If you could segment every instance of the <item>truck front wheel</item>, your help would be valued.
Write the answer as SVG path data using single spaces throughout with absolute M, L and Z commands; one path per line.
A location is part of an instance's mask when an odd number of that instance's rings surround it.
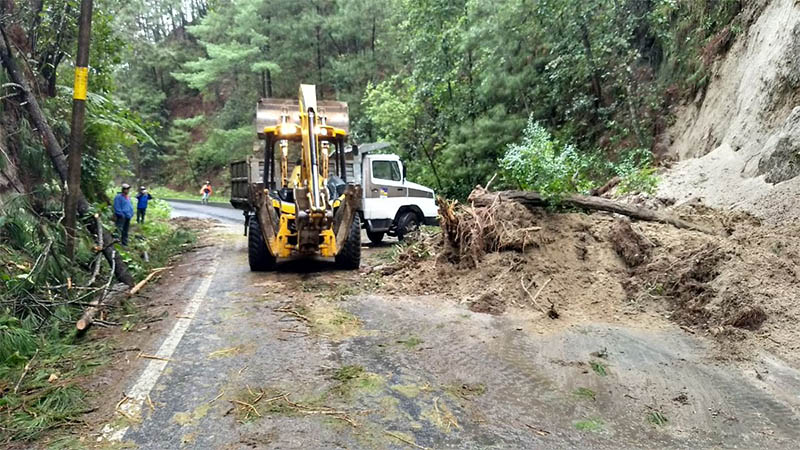
M 385 233 L 383 232 L 373 232 L 367 231 L 367 235 L 369 239 L 372 243 L 377 244 L 381 243 L 384 237 Z
M 341 269 L 350 270 L 358 269 L 360 265 L 361 247 L 361 230 L 360 217 L 356 214 L 353 220 L 347 239 L 343 244 L 335 258 L 336 265 Z
M 401 215 L 397 222 L 396 231 L 397 236 L 399 240 L 403 240 L 409 233 L 412 233 L 418 230 L 420 226 L 420 220 L 416 213 L 412 211 L 407 211 Z
M 272 269 L 276 263 L 276 259 L 269 251 L 264 241 L 261 229 L 257 217 L 254 216 L 249 219 L 248 242 L 248 258 L 251 271 L 267 271 Z

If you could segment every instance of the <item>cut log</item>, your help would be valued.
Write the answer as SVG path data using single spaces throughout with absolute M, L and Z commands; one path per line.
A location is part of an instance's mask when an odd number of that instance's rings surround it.
M 32 122 L 41 135 L 44 146 L 63 185 L 66 184 L 68 168 L 67 159 L 33 93 L 27 80 L 13 55 L 10 43 L 4 29 L 0 25 L 0 61 L 5 68 L 12 82 L 18 85 L 23 97 L 25 107 Z M 115 277 L 121 282 L 129 286 L 134 286 L 134 280 L 122 259 L 121 255 L 115 253 L 111 245 L 103 249 L 104 257 L 115 267 Z M 90 206 L 84 195 L 79 195 L 77 206 L 78 215 L 85 219 L 91 219 L 88 215 L 90 211 Z M 85 224 L 91 233 L 103 233 L 105 242 L 112 242 L 112 236 L 103 229 L 97 227 L 97 221 L 90 220 Z
M 163 267 L 161 268 L 155 269 L 144 279 L 138 283 L 130 290 L 128 296 L 132 296 L 139 292 L 154 276 L 163 271 L 171 267 Z
M 716 234 L 711 230 L 702 226 L 684 220 L 663 212 L 635 206 L 599 197 L 595 197 L 573 194 L 560 199 L 559 204 L 593 210 L 610 212 L 626 216 L 634 219 L 669 224 L 682 229 L 687 229 L 708 234 Z M 476 188 L 470 195 L 468 199 L 475 207 L 484 207 L 489 206 L 498 201 L 514 201 L 528 207 L 545 207 L 554 203 L 543 198 L 539 193 L 531 191 L 511 191 L 489 192 L 481 188 Z

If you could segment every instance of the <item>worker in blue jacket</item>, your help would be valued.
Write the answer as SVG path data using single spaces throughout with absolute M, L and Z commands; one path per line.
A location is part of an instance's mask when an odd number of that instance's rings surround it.
M 117 231 L 119 234 L 122 246 L 127 246 L 128 242 L 128 232 L 131 220 L 134 214 L 132 205 L 129 196 L 130 185 L 124 182 L 121 187 L 121 192 L 115 196 L 113 204 L 113 209 Z
M 146 210 L 148 205 L 149 200 L 151 200 L 152 196 L 147 190 L 145 186 L 141 186 L 136 196 L 137 200 L 137 223 L 144 223 L 145 221 Z

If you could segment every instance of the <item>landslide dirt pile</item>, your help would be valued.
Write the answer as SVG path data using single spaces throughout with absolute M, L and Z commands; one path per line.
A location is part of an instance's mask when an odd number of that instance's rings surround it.
M 442 206 L 442 233 L 407 247 L 383 278 L 394 292 L 422 294 L 445 294 L 469 304 L 474 311 L 501 314 L 514 307 L 557 313 L 564 317 L 604 320 L 645 313 L 666 315 L 682 325 L 719 334 L 743 337 L 743 329 L 768 333 L 773 341 L 791 342 L 799 336 L 800 302 L 800 225 L 767 226 L 745 213 L 726 213 L 696 204 L 683 205 L 671 213 L 711 229 L 712 234 L 680 229 L 664 224 L 633 221 L 606 213 L 555 212 L 539 208 L 528 208 L 514 202 L 500 201 L 482 208 L 453 204 Z

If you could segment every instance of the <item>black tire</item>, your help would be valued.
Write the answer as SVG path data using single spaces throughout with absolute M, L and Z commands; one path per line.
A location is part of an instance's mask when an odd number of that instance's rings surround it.
M 248 242 L 248 258 L 251 271 L 268 271 L 272 269 L 276 263 L 276 259 L 269 251 L 264 240 L 257 217 L 253 216 L 249 219 Z
M 384 237 L 385 233 L 386 232 L 373 232 L 367 231 L 367 235 L 369 239 L 372 243 L 377 244 L 381 243 Z
M 357 213 L 353 220 L 347 240 L 341 248 L 335 258 L 336 265 L 341 269 L 350 270 L 354 270 L 360 268 L 361 246 L 361 229 L 360 218 Z
M 401 215 L 397 222 L 396 230 L 396 234 L 399 240 L 403 240 L 405 236 L 418 230 L 420 226 L 420 220 L 418 216 L 415 212 L 411 211 L 407 211 Z

